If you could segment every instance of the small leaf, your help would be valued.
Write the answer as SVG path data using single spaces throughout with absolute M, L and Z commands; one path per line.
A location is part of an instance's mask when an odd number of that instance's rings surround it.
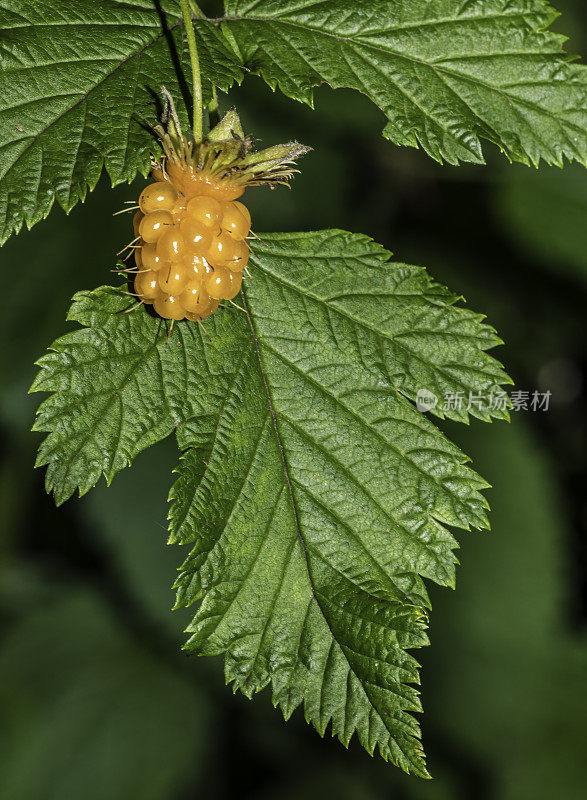
M 155 141 L 143 119 L 155 122 L 160 85 L 164 84 L 177 98 L 180 94 L 176 67 L 188 58 L 178 3 L 165 1 L 165 24 L 151 1 L 131 3 L 113 0 L 91 3 L 80 0 L 0 0 L 0 59 L 3 90 L 0 100 L 0 245 L 25 222 L 29 227 L 48 215 L 55 198 L 67 212 L 95 186 L 105 164 L 114 184 L 132 180 L 138 172 L 146 175 Z M 209 99 L 212 83 L 223 90 L 241 79 L 242 71 L 226 41 L 210 21 L 197 20 L 196 27 L 204 77 L 204 91 Z
M 250 69 L 260 74 L 272 88 L 279 87 L 287 96 L 312 104 L 313 87 L 326 82 L 334 88 L 351 87 L 364 93 L 385 112 L 388 122 L 383 134 L 397 144 L 422 147 L 433 158 L 455 164 L 461 161 L 484 163 L 480 138 L 496 143 L 510 159 L 529 164 L 548 163 L 562 165 L 564 157 L 587 164 L 587 74 L 585 67 L 572 64 L 561 48 L 566 38 L 546 30 L 557 14 L 545 0 L 486 0 L 472 3 L 459 0 L 360 0 L 351 4 L 344 0 L 304 0 L 226 0 L 226 28 Z
M 485 351 L 500 341 L 480 317 L 456 305 L 456 298 L 428 278 L 422 269 L 389 262 L 389 253 L 368 238 L 339 230 L 306 234 L 263 235 L 253 244 L 252 275 L 241 298 L 246 311 L 219 311 L 205 323 L 209 339 L 199 326 L 180 322 L 168 341 L 164 323 L 141 310 L 124 315 L 127 299 L 111 287 L 76 295 L 70 316 L 84 327 L 58 340 L 39 363 L 41 369 L 33 388 L 54 393 L 41 405 L 35 429 L 48 432 L 38 462 L 49 464 L 47 485 L 61 502 L 78 486 L 83 493 L 104 473 L 109 480 L 144 447 L 175 430 L 182 452 L 179 475 L 171 493 L 170 542 L 195 543 L 177 581 L 178 606 L 199 602 L 187 648 L 202 654 L 226 654 L 226 678 L 249 697 L 271 683 L 274 701 L 288 718 L 300 704 L 307 718 L 323 735 L 328 725 L 346 746 L 355 732 L 365 748 L 419 775 L 426 775 L 418 725 L 411 714 L 420 710 L 418 665 L 407 651 L 426 644 L 428 597 L 422 578 L 453 586 L 457 543 L 448 527 L 486 528 L 486 502 L 480 492 L 487 484 L 466 465 L 467 458 L 410 402 L 421 387 L 440 394 L 457 391 L 488 395 L 510 379 Z M 504 417 L 507 411 L 473 406 L 445 412 L 456 419 Z

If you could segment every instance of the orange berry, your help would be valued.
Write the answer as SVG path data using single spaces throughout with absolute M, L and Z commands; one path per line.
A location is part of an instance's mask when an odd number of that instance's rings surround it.
M 197 196 L 204 195 L 212 197 L 221 202 L 226 201 L 231 201 L 241 196 L 244 192 L 244 188 L 237 186 L 227 184 L 226 181 L 220 181 L 203 172 L 195 172 L 190 175 L 189 186 L 186 190 L 190 196 Z M 172 178 L 176 176 L 177 170 L 170 164 L 169 169 L 170 174 L 173 173 Z
M 145 214 L 160 210 L 171 211 L 177 199 L 177 193 L 170 183 L 166 182 L 156 182 L 144 188 L 139 198 L 139 204 L 141 211 Z
M 187 216 L 207 227 L 211 227 L 215 228 L 219 225 L 223 212 L 220 202 L 213 197 L 208 195 L 198 195 L 190 200 L 187 205 Z
M 186 311 L 185 317 L 192 321 L 201 321 L 207 318 L 217 310 L 219 303 L 217 299 L 210 298 L 209 304 L 206 309 L 198 313 L 194 313 Z
M 227 297 L 231 290 L 232 284 L 232 280 L 230 270 L 223 268 L 216 268 L 213 273 L 206 278 L 204 285 L 210 297 L 216 299 L 223 299 Z
M 247 207 L 240 201 L 237 200 L 232 203 L 243 215 L 247 221 L 248 228 L 250 231 L 251 223 L 251 216 L 249 211 Z
M 156 254 L 156 245 L 152 243 L 150 244 L 144 244 L 141 250 L 141 257 L 143 265 L 148 269 L 154 270 L 156 271 L 160 269 L 163 264 L 162 259 Z
M 173 220 L 171 214 L 167 211 L 155 211 L 148 214 L 142 219 L 139 229 L 140 236 L 148 243 L 153 243 L 157 241 L 164 231 L 170 228 L 173 224 Z
M 191 250 L 203 255 L 209 248 L 212 240 L 213 232 L 211 228 L 204 225 L 199 221 L 188 216 L 182 224 L 181 228 L 186 244 Z
M 155 298 L 153 302 L 153 307 L 158 315 L 165 319 L 180 320 L 184 318 L 185 314 L 184 310 L 176 296 L 162 293 Z
M 133 228 L 135 237 L 139 235 L 139 231 L 140 223 L 144 216 L 140 208 L 133 216 Z
M 134 287 L 141 300 L 148 302 L 151 302 L 159 293 L 158 277 L 157 273 L 152 270 L 145 270 L 136 274 L 134 281 Z
M 182 235 L 175 225 L 162 234 L 158 240 L 156 246 L 156 254 L 164 261 L 177 262 L 183 260 L 186 254 L 186 245 Z
M 219 303 L 218 299 L 210 298 L 210 303 L 207 309 L 200 313 L 200 319 L 205 319 L 217 310 Z
M 187 284 L 179 298 L 180 302 L 186 311 L 192 313 L 199 314 L 207 309 L 210 303 L 210 298 L 206 290 L 201 281 L 195 280 Z
M 182 222 L 185 217 L 186 213 L 186 209 L 185 198 L 181 197 L 176 203 L 172 209 L 171 212 L 174 223 L 178 225 Z
M 228 232 L 236 239 L 243 239 L 248 235 L 250 227 L 246 217 L 233 202 L 225 204 L 221 225 L 222 229 Z
M 229 270 L 230 280 L 230 286 L 228 291 L 225 295 L 225 299 L 231 300 L 238 294 L 241 288 L 242 282 L 242 272 L 233 272 Z
M 241 240 L 236 242 L 235 248 L 234 257 L 229 266 L 232 271 L 242 272 L 248 263 L 250 252 L 248 245 L 243 241 Z
M 235 252 L 235 240 L 226 232 L 222 231 L 219 235 L 213 237 L 209 247 L 206 252 L 206 256 L 209 262 L 215 267 L 222 267 L 226 266 L 233 261 Z
M 134 253 L 134 257 L 136 266 L 140 269 L 143 267 L 142 251 L 142 247 L 138 246 L 140 247 L 135 248 Z
M 229 202 L 235 200 L 243 194 L 245 190 L 243 187 L 220 183 L 214 183 L 208 188 L 208 192 L 211 196 L 220 201 Z
M 188 282 L 190 275 L 183 267 L 183 265 L 171 264 L 168 266 L 163 266 L 158 272 L 159 287 L 164 293 L 176 296 L 179 296 Z
M 192 251 L 182 263 L 183 263 L 187 272 L 190 276 L 190 280 L 204 280 L 212 271 L 212 267 L 204 256 Z

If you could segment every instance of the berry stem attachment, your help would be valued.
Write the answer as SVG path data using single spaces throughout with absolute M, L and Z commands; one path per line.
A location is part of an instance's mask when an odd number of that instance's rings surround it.
M 199 59 L 195 33 L 188 0 L 180 0 L 181 7 L 186 31 L 192 69 L 193 87 L 193 129 L 194 139 L 198 145 L 203 139 L 203 108 L 201 75 Z

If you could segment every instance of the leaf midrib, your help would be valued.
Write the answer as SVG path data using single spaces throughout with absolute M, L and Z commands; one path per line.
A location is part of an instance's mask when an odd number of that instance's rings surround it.
M 265 388 L 275 436 L 280 453 L 285 481 L 287 486 L 297 538 L 300 545 L 305 568 L 311 593 L 332 638 L 332 642 L 336 644 L 345 660 L 350 674 L 354 675 L 370 705 L 371 709 L 376 713 L 388 734 L 390 741 L 393 741 L 409 763 L 413 765 L 417 772 L 426 771 L 421 762 L 414 761 L 413 757 L 402 745 L 400 740 L 389 727 L 386 721 L 385 716 L 379 709 L 371 695 L 364 686 L 363 680 L 358 676 L 350 662 L 347 655 L 335 635 L 325 614 L 315 589 L 310 567 L 306 543 L 302 534 L 287 460 L 278 427 L 269 384 L 262 360 L 259 341 L 256 332 L 253 320 L 249 311 L 245 295 L 241 289 L 241 298 L 248 320 L 255 346 L 259 367 Z M 389 742 L 386 747 L 391 750 Z
M 360 35 L 371 35 L 376 32 L 382 33 L 393 32 L 402 32 L 405 30 L 422 27 L 434 27 L 434 26 L 454 23 L 473 22 L 488 20 L 497 20 L 520 17 L 525 19 L 529 15 L 528 12 L 518 11 L 514 13 L 500 12 L 496 14 L 473 15 L 469 16 L 439 18 L 432 20 L 424 20 L 409 22 L 396 27 L 386 28 L 382 30 L 366 32 Z M 239 21 L 244 19 L 257 18 L 262 19 L 259 17 L 253 17 L 248 14 L 244 17 L 228 16 L 211 20 L 217 23 L 227 20 L 234 20 Z M 302 10 L 306 10 L 307 6 L 305 5 L 300 8 L 287 9 L 286 13 L 290 13 Z M 284 17 L 278 14 L 275 17 L 267 18 L 275 21 L 282 21 Z M 258 3 L 248 7 L 247 11 L 253 10 Z

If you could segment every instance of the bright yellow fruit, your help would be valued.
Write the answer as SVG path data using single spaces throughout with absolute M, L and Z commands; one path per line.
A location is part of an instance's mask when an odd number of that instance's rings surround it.
M 138 269 L 134 281 L 135 292 L 145 303 L 152 303 L 154 311 L 163 319 L 201 321 L 215 312 L 221 299 L 232 299 L 240 291 L 243 271 L 249 260 L 249 247 L 245 240 L 250 231 L 251 217 L 245 205 L 236 199 L 245 189 L 213 181 L 208 174 L 194 172 L 175 176 L 173 165 L 169 162 L 167 172 L 154 171 L 156 182 L 146 187 L 139 197 L 139 209 L 133 216 L 133 229 L 140 240 L 134 254 Z
M 170 183 L 158 181 L 144 188 L 139 198 L 139 206 L 141 211 L 146 215 L 152 212 L 164 210 L 171 211 L 174 206 L 177 199 L 177 193 Z

